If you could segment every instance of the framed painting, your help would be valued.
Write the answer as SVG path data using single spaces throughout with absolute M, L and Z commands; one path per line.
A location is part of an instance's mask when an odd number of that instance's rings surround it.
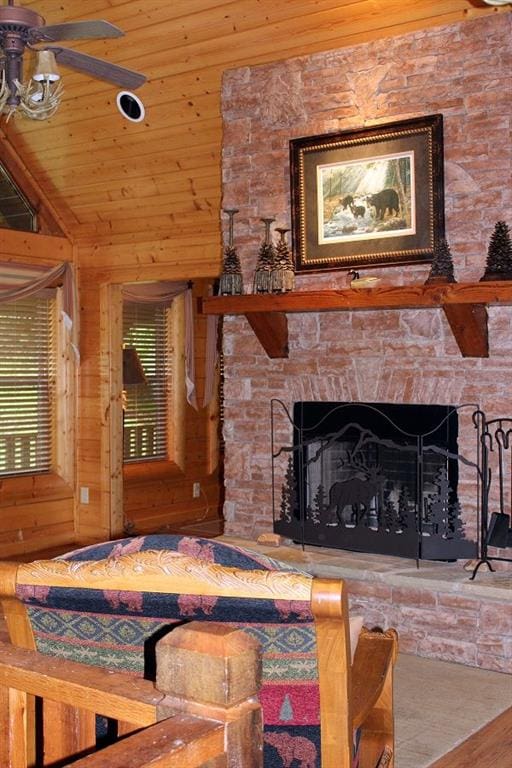
M 444 235 L 443 129 L 442 115 L 437 114 L 358 130 L 290 140 L 290 148 L 293 244 L 297 272 L 318 271 L 432 261 L 435 246 Z

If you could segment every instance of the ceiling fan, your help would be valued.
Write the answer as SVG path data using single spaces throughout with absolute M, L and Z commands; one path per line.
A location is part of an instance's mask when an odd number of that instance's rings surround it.
M 25 116 L 35 119 L 45 119 L 54 113 L 59 103 L 62 90 L 60 82 L 55 86 L 60 77 L 56 70 L 55 60 L 66 66 L 126 89 L 133 90 L 141 86 L 147 79 L 143 74 L 75 50 L 47 44 L 65 40 L 101 39 L 121 37 L 125 33 L 113 24 L 102 20 L 88 20 L 49 25 L 45 25 L 45 19 L 33 10 L 13 5 L 15 0 L 8 0 L 8 4 L 0 7 L 0 69 L 1 73 L 0 94 L 0 112 L 7 114 L 7 119 L 18 110 Z M 26 49 L 35 51 L 38 61 L 32 81 L 27 84 L 22 83 L 23 59 Z

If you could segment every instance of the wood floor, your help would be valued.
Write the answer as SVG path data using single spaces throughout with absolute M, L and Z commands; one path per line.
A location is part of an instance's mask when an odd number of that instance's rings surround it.
M 429 768 L 512 768 L 512 708 L 510 708 L 449 753 L 432 764 Z M 512 678 L 511 680 L 511 698 L 512 696 Z

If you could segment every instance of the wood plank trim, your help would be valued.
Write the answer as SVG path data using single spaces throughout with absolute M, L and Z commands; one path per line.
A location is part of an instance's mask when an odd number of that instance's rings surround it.
M 26 264 L 35 264 L 43 266 L 57 264 L 64 261 L 72 263 L 74 255 L 72 243 L 64 237 L 13 230 L 1 229 L 0 234 L 2 261 L 10 260 Z
M 146 765 L 155 768 L 171 768 L 176 765 L 182 768 L 196 768 L 217 757 L 224 751 L 224 728 L 222 723 L 200 720 L 189 715 L 180 714 L 154 725 L 94 754 L 73 763 L 74 768 L 103 768 L 108 764 L 109 768 L 141 768 Z

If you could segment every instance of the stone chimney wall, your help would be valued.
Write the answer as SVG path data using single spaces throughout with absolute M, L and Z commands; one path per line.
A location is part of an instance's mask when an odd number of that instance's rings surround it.
M 225 73 L 223 87 L 223 206 L 241 209 L 235 220 L 235 241 L 243 266 L 246 291 L 250 292 L 257 254 L 264 230 L 259 218 L 274 215 L 277 226 L 290 226 L 289 139 L 351 129 L 437 113 L 443 114 L 444 129 L 446 235 L 451 248 L 458 282 L 478 280 L 484 272 L 488 242 L 497 220 L 505 220 L 512 227 L 512 164 L 510 78 L 512 67 L 512 14 L 497 14 L 470 21 L 319 54 Z M 489 359 L 463 359 L 441 310 L 418 310 L 307 313 L 288 315 L 290 358 L 269 360 L 243 316 L 224 318 L 225 409 L 224 416 L 226 505 L 226 532 L 249 538 L 272 529 L 270 398 L 281 398 L 290 409 L 296 400 L 314 400 L 460 404 L 477 402 L 489 417 L 512 416 L 512 308 L 489 309 Z M 391 284 L 424 283 L 430 265 L 389 266 L 371 271 Z M 297 276 L 296 290 L 331 289 L 346 286 L 345 271 Z

